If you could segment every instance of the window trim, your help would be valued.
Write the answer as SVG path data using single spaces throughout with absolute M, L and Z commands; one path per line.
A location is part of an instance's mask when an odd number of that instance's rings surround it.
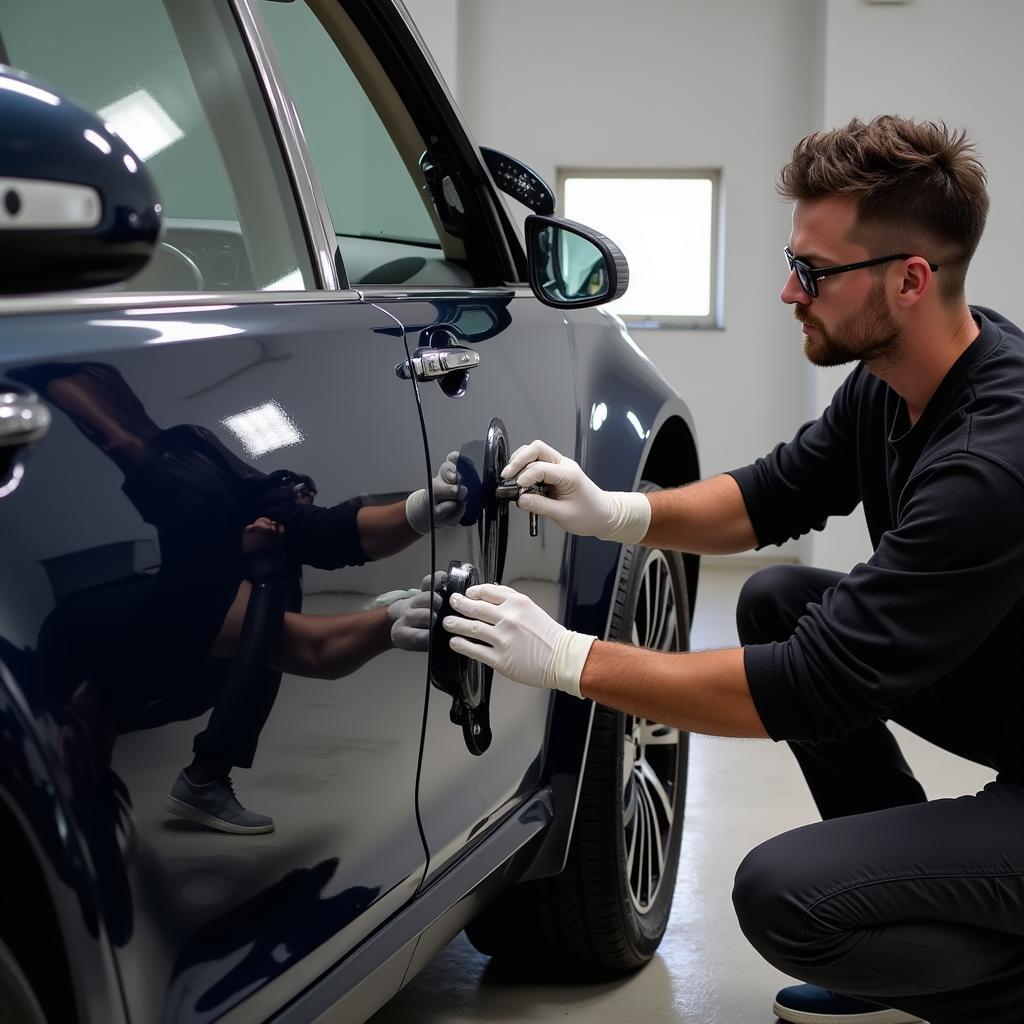
M 296 207 L 306 229 L 307 242 L 319 287 L 328 291 L 347 290 L 349 286 L 326 199 L 293 102 L 284 87 L 280 62 L 257 4 L 251 0 L 228 0 L 266 104 L 269 118 L 278 138 L 280 154 L 292 183 Z
M 672 330 L 719 330 L 724 328 L 724 299 L 722 283 L 724 278 L 724 255 L 722 241 L 724 237 L 724 208 L 722 182 L 723 173 L 721 168 L 632 168 L 558 167 L 556 173 L 556 191 L 560 211 L 565 211 L 565 183 L 568 178 L 621 178 L 706 179 L 712 181 L 711 214 L 709 302 L 709 313 L 705 316 L 690 316 L 618 314 L 630 329 Z

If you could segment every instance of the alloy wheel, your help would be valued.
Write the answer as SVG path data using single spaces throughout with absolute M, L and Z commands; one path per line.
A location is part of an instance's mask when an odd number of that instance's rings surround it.
M 637 716 L 624 715 L 622 794 L 627 876 L 632 903 L 638 912 L 647 913 L 653 905 L 664 876 L 669 853 L 669 841 L 676 812 L 676 781 L 681 735 L 679 729 L 662 725 Z M 670 568 L 663 552 L 654 550 L 647 556 L 631 626 L 631 641 L 634 645 L 660 651 L 674 651 L 680 648 L 677 612 Z

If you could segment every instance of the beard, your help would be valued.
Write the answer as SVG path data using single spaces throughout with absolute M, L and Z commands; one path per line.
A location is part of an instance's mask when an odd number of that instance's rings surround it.
M 858 360 L 875 369 L 896 362 L 900 356 L 902 335 L 901 328 L 889 311 L 885 301 L 883 281 L 879 280 L 859 311 L 846 317 L 829 332 L 819 319 L 798 306 L 794 306 L 794 317 L 816 329 L 815 335 L 805 335 L 803 346 L 805 355 L 812 364 L 821 367 L 839 366 Z

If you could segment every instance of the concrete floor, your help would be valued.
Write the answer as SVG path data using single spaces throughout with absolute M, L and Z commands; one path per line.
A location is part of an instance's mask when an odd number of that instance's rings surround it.
M 749 849 L 775 834 L 817 819 L 815 810 L 788 748 L 765 741 L 692 737 L 685 831 L 672 916 L 660 951 L 645 969 L 619 982 L 598 985 L 566 986 L 508 973 L 474 950 L 461 933 L 396 998 L 372 1018 L 372 1024 L 451 1024 L 468 1021 L 538 1022 L 571 1021 L 616 1024 L 675 1022 L 685 1024 L 772 1024 L 771 998 L 777 988 L 791 981 L 770 967 L 747 945 L 733 917 L 730 895 L 734 870 Z M 737 642 L 733 614 L 738 591 L 751 570 L 722 561 L 704 566 L 691 641 L 695 649 L 731 646 Z M 977 791 L 994 774 L 952 757 L 895 727 L 909 761 L 931 797 L 950 796 Z

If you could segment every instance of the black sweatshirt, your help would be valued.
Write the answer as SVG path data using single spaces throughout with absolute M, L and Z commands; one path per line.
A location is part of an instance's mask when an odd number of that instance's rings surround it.
M 1024 777 L 1024 338 L 1022 331 L 992 310 L 971 307 L 981 333 L 948 372 L 916 424 L 910 428 L 905 403 L 888 385 L 859 366 L 844 380 L 823 415 L 754 464 L 734 472 L 761 548 L 823 527 L 829 515 L 847 515 L 862 501 L 874 552 L 805 612 L 788 641 L 745 647 L 744 662 L 755 706 L 773 739 L 833 740 L 890 713 L 909 697 L 929 689 L 939 713 L 961 718 L 976 732 L 981 759 L 1014 776 Z

